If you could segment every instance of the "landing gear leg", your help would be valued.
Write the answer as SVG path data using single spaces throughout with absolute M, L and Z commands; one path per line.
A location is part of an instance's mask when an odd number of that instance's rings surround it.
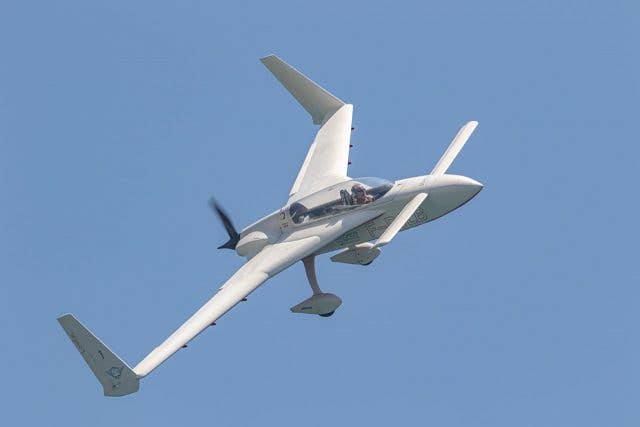
M 315 258 L 314 254 L 309 256 L 302 259 L 304 266 L 307 278 L 311 287 L 313 291 L 313 295 L 318 295 L 322 293 L 317 281 L 316 273 L 315 268 Z
M 330 317 L 342 303 L 341 299 L 335 295 L 328 293 L 323 293 L 319 286 L 316 275 L 315 266 L 315 256 L 311 255 L 302 259 L 304 265 L 307 278 L 313 292 L 313 296 L 303 301 L 297 305 L 291 308 L 292 312 L 297 313 L 316 314 L 325 317 Z

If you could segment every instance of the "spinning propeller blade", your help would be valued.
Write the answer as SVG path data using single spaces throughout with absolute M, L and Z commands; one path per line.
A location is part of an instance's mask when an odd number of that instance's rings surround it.
M 229 236 L 229 240 L 225 243 L 217 248 L 219 249 L 229 249 L 234 250 L 240 238 L 240 236 L 233 225 L 228 215 L 222 208 L 215 200 L 213 197 L 209 201 L 209 205 L 216 214 L 220 220 L 223 224 Z

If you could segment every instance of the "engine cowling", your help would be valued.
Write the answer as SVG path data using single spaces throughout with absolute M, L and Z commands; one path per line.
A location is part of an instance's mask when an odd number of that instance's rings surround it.
M 239 240 L 236 246 L 236 252 L 241 256 L 250 258 L 254 256 L 264 248 L 269 242 L 267 235 L 263 232 L 259 231 L 254 231 L 245 236 Z

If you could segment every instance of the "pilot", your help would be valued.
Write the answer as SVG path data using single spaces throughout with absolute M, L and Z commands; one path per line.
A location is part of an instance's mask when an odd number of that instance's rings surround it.
M 370 203 L 374 201 L 374 197 L 366 193 L 365 187 L 361 184 L 357 183 L 358 184 L 353 185 L 351 190 L 353 199 L 356 204 L 365 204 Z

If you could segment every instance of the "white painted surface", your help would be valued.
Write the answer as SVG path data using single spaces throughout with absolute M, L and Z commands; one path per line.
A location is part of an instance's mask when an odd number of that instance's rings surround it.
M 261 231 L 254 231 L 243 237 L 239 240 L 236 249 L 237 254 L 241 256 L 251 258 L 261 251 L 269 242 L 267 234 Z
M 140 362 L 133 370 L 140 377 L 146 376 L 154 369 L 250 294 L 265 281 L 305 257 L 309 255 L 336 238 L 347 229 L 353 228 L 381 214 L 377 211 L 365 211 L 352 214 L 347 217 L 335 220 L 332 225 L 325 224 L 322 230 L 316 227 L 312 233 L 308 230 L 300 230 L 292 233 L 281 242 L 267 246 L 238 270 L 219 290 L 212 298 L 179 328 Z
M 350 179 L 347 175 L 353 106 L 347 103 L 331 116 L 331 117 L 319 130 L 308 152 L 304 162 L 292 187 L 290 193 L 289 203 L 329 186 Z
M 105 395 L 116 396 L 132 393 L 138 390 L 140 380 L 200 333 L 210 326 L 267 280 L 305 257 L 342 248 L 349 248 L 333 257 L 333 261 L 364 264 L 372 261 L 380 252 L 379 246 L 387 244 L 398 232 L 432 220 L 457 208 L 475 196 L 482 188 L 482 184 L 470 178 L 444 174 L 477 126 L 477 122 L 469 122 L 458 133 L 430 175 L 399 180 L 379 198 L 366 201 L 355 209 L 290 228 L 285 206 L 244 229 L 236 247 L 238 254 L 250 258 L 218 291 L 215 295 L 172 334 L 132 369 L 71 315 L 63 316 L 58 320 L 105 389 Z M 273 55 L 261 60 L 312 116 L 314 123 L 322 124 L 308 153 L 290 193 L 289 203 L 338 183 L 349 180 L 347 170 L 353 106 L 346 104 Z M 336 295 L 320 293 L 318 288 L 313 297 L 292 308 L 292 311 L 325 314 L 336 309 L 342 302 Z M 378 237 L 376 244 L 366 243 Z
M 331 261 L 350 264 L 369 265 L 381 252 L 379 248 L 368 242 L 364 242 L 353 246 L 353 247 L 346 249 L 331 257 Z
M 390 242 L 410 218 L 427 197 L 427 193 L 419 193 L 408 202 L 388 227 L 374 244 L 374 247 L 378 248 L 387 244 Z
M 478 121 L 470 121 L 462 127 L 454 138 L 441 158 L 431 172 L 431 175 L 441 175 L 445 173 L 453 162 L 454 160 L 473 132 L 478 125 Z
M 348 179 L 347 171 L 353 106 L 345 103 L 321 87 L 296 69 L 280 59 L 275 55 L 270 55 L 260 59 L 263 63 L 292 95 L 311 115 L 314 124 L 322 124 L 308 152 L 289 194 L 289 203 L 325 187 Z
M 342 107 L 345 103 L 310 79 L 302 73 L 279 58 L 275 55 L 268 55 L 260 60 L 274 75 L 301 105 L 310 113 L 314 124 L 320 124 L 324 122 L 328 116 Z

